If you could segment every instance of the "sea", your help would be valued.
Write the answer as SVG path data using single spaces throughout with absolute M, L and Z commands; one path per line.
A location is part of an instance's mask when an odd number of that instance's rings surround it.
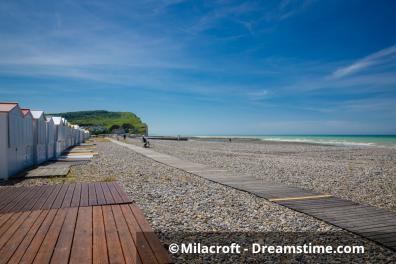
M 297 142 L 313 143 L 320 144 L 342 145 L 361 146 L 380 146 L 387 147 L 396 148 L 396 135 L 231 135 L 227 136 L 202 136 L 205 137 L 228 138 L 248 138 L 257 139 L 265 141 Z

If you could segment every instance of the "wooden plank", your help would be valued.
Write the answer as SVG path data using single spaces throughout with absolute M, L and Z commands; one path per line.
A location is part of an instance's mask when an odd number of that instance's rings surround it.
M 106 183 L 107 187 L 108 186 L 112 196 L 113 196 L 114 201 L 114 205 L 115 204 L 123 203 L 123 200 L 119 194 L 116 188 L 115 187 L 113 182 Z
M 80 205 L 78 206 L 88 206 L 89 204 L 89 188 L 87 183 L 82 183 L 81 186 L 81 192 Z
M 61 185 L 53 185 L 54 190 L 50 195 L 44 204 L 43 203 L 42 209 L 48 209 L 52 208 L 52 204 L 53 204 L 58 194 L 61 189 Z
M 376 225 L 396 225 L 396 222 L 391 220 L 386 220 L 386 221 L 379 219 L 368 219 L 370 220 L 361 219 L 363 220 L 357 219 L 353 220 L 340 222 L 340 221 L 335 222 L 334 220 L 334 224 L 338 225 L 349 226 L 355 226 L 366 227 Z
M 271 202 L 277 202 L 301 200 L 306 200 L 322 198 L 329 198 L 333 196 L 330 194 L 322 194 L 320 195 L 310 195 L 306 196 L 292 197 L 286 197 L 271 199 L 268 200 Z
M 365 217 L 357 215 L 356 217 L 352 218 L 348 218 L 334 217 L 334 222 L 342 224 L 343 223 L 358 222 L 363 226 L 367 223 L 371 224 L 372 223 L 376 222 L 385 223 L 396 223 L 396 219 L 392 217 L 390 217 L 386 215 L 381 216 L 375 215 L 365 216 Z
M 39 230 L 38 230 L 30 244 L 28 246 L 24 254 L 19 263 L 32 263 L 41 245 L 41 244 L 45 237 L 57 212 L 57 209 L 53 209 L 51 210 L 50 210 L 42 224 Z
M 99 205 L 101 205 L 106 204 L 106 200 L 100 183 L 98 182 L 94 183 L 94 184 L 97 197 L 97 201 Z
M 29 216 L 31 212 L 30 211 L 27 211 L 15 214 L 15 215 L 19 217 L 15 218 L 10 218 L 13 220 L 11 221 L 10 219 L 9 224 L 8 224 L 1 229 L 5 229 L 3 230 L 1 230 L 0 243 L 0 248 L 2 248 L 13 235 L 17 230 L 23 223 L 28 216 Z
M 168 253 L 162 245 L 160 241 L 156 236 L 153 230 L 146 219 L 145 218 L 143 213 L 136 205 L 132 204 L 128 204 L 128 205 L 132 212 L 143 233 L 154 253 L 157 259 L 158 263 L 167 263 L 171 262 L 170 255 L 169 257 Z
M 122 250 L 121 245 L 118 234 L 116 225 L 115 224 L 114 217 L 112 213 L 111 207 L 109 206 L 103 205 L 105 206 L 101 206 L 103 211 L 103 215 L 105 227 L 105 231 L 107 243 L 109 260 L 110 263 L 125 263 Z
M 72 264 L 91 263 L 92 261 L 92 207 L 83 206 L 85 207 L 79 207 L 78 210 L 77 225 L 76 223 L 75 233 L 72 246 L 70 258 L 70 262 L 68 262 Z
M 374 220 L 379 220 L 383 221 L 384 220 L 386 221 L 390 219 L 390 220 L 394 221 L 395 218 L 389 217 L 389 216 L 385 214 L 381 215 L 382 214 L 376 214 L 362 215 L 358 213 L 354 215 L 331 214 L 322 214 L 316 213 L 315 216 L 318 217 L 324 217 L 327 219 L 331 219 L 333 222 L 344 221 L 348 222 L 357 221 L 367 218 L 370 218 L 374 217 L 376 219 Z
M 116 182 L 113 183 L 113 184 L 115 188 L 120 196 L 123 203 L 128 203 L 133 201 L 128 197 L 128 196 L 121 186 Z
M 66 214 L 66 209 L 58 209 L 55 217 L 45 237 L 42 242 L 39 250 L 38 251 L 33 263 L 37 264 L 44 263 L 49 263 L 50 261 L 61 230 Z
M 61 206 L 60 206 L 61 208 L 70 207 L 71 205 L 72 200 L 74 191 L 76 185 L 74 184 L 70 184 L 69 183 L 68 188 L 63 201 Z
M 77 183 L 74 190 L 73 196 L 70 207 L 75 207 L 80 205 L 81 195 L 81 183 Z
M 33 209 L 41 198 L 45 195 L 45 191 L 48 189 L 47 186 L 40 186 L 40 187 L 37 191 L 36 195 L 31 199 L 33 201 L 29 204 L 26 204 L 24 208 L 20 209 L 23 210 L 33 210 Z
M 0 258 L 0 263 L 20 263 L 21 258 L 22 258 L 30 244 L 37 232 L 40 228 L 43 222 L 47 217 L 49 211 L 45 210 L 46 211 L 35 211 L 39 213 L 39 215 L 37 219 L 28 231 L 26 235 L 24 236 L 23 241 L 18 244 L 14 244 L 10 246 L 15 246 L 17 247 L 12 256 L 7 262 L 4 258 Z
M 354 202 L 346 200 L 333 197 L 328 197 L 330 198 L 321 198 L 310 200 L 300 200 L 286 201 L 282 201 L 278 202 L 279 204 L 286 205 L 298 205 L 302 206 L 313 205 L 318 205 L 332 203 L 343 203 L 348 202 L 356 204 Z
M 12 192 L 11 189 L 13 187 L 0 187 L 0 207 L 1 205 L 4 201 L 4 200 L 8 198 Z
M 28 206 L 32 203 L 32 199 L 37 193 L 37 186 L 33 186 L 35 187 L 28 188 L 26 191 L 27 194 L 24 198 L 17 202 L 13 202 L 14 206 L 10 211 L 14 212 L 18 211 L 22 211 L 22 209 L 25 205 L 29 205 Z
M 103 217 L 102 208 L 101 206 L 96 206 L 94 207 L 93 208 L 93 264 L 105 264 L 109 263 L 109 260 L 107 250 L 106 237 Z
M 366 233 L 380 232 L 383 233 L 392 233 L 396 232 L 396 224 L 388 224 L 390 225 L 380 226 L 362 227 L 360 226 L 350 227 L 350 230 L 355 231 L 353 232 Z
M 60 232 L 58 240 L 54 248 L 53 253 L 51 260 L 51 263 L 58 264 L 64 264 L 68 263 L 71 250 L 74 232 L 76 225 L 77 216 L 78 208 L 74 207 L 75 208 L 69 208 L 65 209 L 67 213 L 65 218 L 64 223 Z
M 0 237 L 11 227 L 14 222 L 18 220 L 21 216 L 23 212 L 17 212 L 10 215 L 12 216 L 8 218 L 6 222 L 4 222 L 0 229 Z
M 50 196 L 55 190 L 55 187 L 53 186 L 45 186 L 45 190 L 43 191 L 43 195 L 37 200 L 32 210 L 37 210 L 42 208 Z
M 7 205 L 10 201 L 14 200 L 18 194 L 22 192 L 21 188 L 9 187 L 3 187 L 0 192 L 2 195 L 1 194 L 0 207 L 0 212 L 1 212 L 3 207 Z
M 4 224 L 9 220 L 7 219 L 10 219 L 13 215 L 13 213 L 2 213 L 4 214 L 0 214 L 0 229 L 3 225 Z
M 2 213 L 7 212 L 13 212 L 15 207 L 16 208 L 17 208 L 19 203 L 22 202 L 24 203 L 26 201 L 26 197 L 29 197 L 30 193 L 31 195 L 32 190 L 30 189 L 23 188 L 21 193 L 19 193 L 17 197 L 13 198 L 13 200 L 9 201 L 9 202 L 6 206 L 2 208 L 0 212 Z
M 312 215 L 315 215 L 316 213 L 320 214 L 324 212 L 330 213 L 332 212 L 335 214 L 341 214 L 344 212 L 349 212 L 347 211 L 352 210 L 357 206 L 353 205 L 349 205 L 351 206 L 346 205 L 344 206 L 332 207 L 326 208 L 316 209 L 318 208 L 312 209 L 308 208 L 290 207 L 291 208 L 298 211 Z
M 332 208 L 323 208 L 325 209 L 330 212 L 336 213 L 338 212 L 342 212 L 343 215 L 348 215 L 365 214 L 380 213 L 384 211 L 385 210 L 380 210 L 377 208 L 372 207 L 363 205 L 355 205 L 357 206 L 352 206 L 352 208 L 350 210 L 346 211 L 344 210 L 346 209 L 341 207 L 337 209 L 335 208 L 330 211 L 329 210 Z M 322 211 L 324 212 L 326 210 L 317 210 L 318 212 Z M 388 212 L 390 216 L 393 213 Z
M 89 206 L 96 205 L 98 204 L 97 199 L 96 192 L 94 184 L 93 185 L 92 183 L 88 185 L 88 200 Z
M 335 214 L 342 215 L 342 213 L 345 213 L 356 208 L 356 205 L 350 205 L 346 204 L 340 205 L 332 205 L 331 204 L 324 206 L 320 207 L 316 207 L 312 208 L 308 207 L 288 206 L 286 207 L 288 208 L 308 214 L 315 215 L 323 214 L 324 213 L 333 215 Z
M 101 185 L 103 192 L 107 204 L 114 204 L 114 200 L 113 196 L 112 196 L 108 186 L 106 183 L 102 182 Z
M 23 199 L 18 202 L 16 202 L 14 203 L 14 207 L 9 211 L 13 212 L 22 211 L 27 211 L 22 209 L 25 207 L 29 207 L 33 202 L 33 198 L 37 195 L 37 187 L 39 186 L 35 186 L 30 188 L 29 188 L 25 191 L 29 193 L 23 198 Z
M 321 202 L 304 204 L 294 203 L 277 203 L 279 204 L 288 207 L 292 208 L 307 209 L 313 209 L 311 210 L 317 209 L 335 207 L 352 206 L 356 206 L 356 204 L 352 202 L 348 201 L 342 201 L 338 202 L 330 201 L 323 201 Z
M 125 259 L 126 263 L 142 263 L 142 262 L 137 251 L 137 248 L 132 237 L 121 210 L 119 206 L 120 205 L 113 205 L 111 206 L 114 217 L 118 232 L 121 244 Z M 152 258 L 153 262 L 145 261 L 143 262 L 145 263 L 157 263 L 154 258 Z
M 389 237 L 377 238 L 377 241 L 381 241 L 383 243 L 387 243 L 396 242 L 396 235 Z
M 142 230 L 135 217 L 130 207 L 126 204 L 121 204 L 123 205 L 119 205 L 126 221 L 129 230 L 131 234 L 138 251 L 140 257 L 143 263 L 162 263 L 157 260 L 149 243 L 145 237 Z
M 9 240 L 5 246 L 1 248 L 0 253 L 0 264 L 3 264 L 8 262 L 8 261 L 14 253 L 17 248 L 21 243 L 32 226 L 36 220 L 37 220 L 41 213 L 41 211 L 33 211 L 29 216 L 18 229 L 14 234 L 12 238 L 12 239 Z
M 51 207 L 52 208 L 61 208 L 63 201 L 65 197 L 66 193 L 68 189 L 68 184 L 63 184 L 62 183 L 61 188 Z
M 386 233 L 376 232 L 372 232 L 372 233 L 367 235 L 366 237 L 371 239 L 382 238 L 392 237 L 396 237 L 396 232 Z

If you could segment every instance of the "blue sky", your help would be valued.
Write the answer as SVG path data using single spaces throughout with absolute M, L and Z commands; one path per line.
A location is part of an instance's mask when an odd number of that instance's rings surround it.
M 193 1 L 171 0 L 115 1 L 32 1 L 2 0 L 0 6 L 0 101 L 19 101 L 20 105 L 52 112 L 104 109 L 114 111 L 133 111 L 148 123 L 151 133 L 199 135 L 235 134 L 396 134 L 396 28 L 396 1 L 291 1 Z

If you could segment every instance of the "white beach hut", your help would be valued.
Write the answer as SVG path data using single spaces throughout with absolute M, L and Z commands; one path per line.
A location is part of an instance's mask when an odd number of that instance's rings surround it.
M 82 142 L 85 142 L 85 140 L 89 139 L 90 135 L 90 132 L 88 130 L 84 130 L 84 141 Z
M 73 131 L 72 129 L 73 133 L 73 145 L 77 145 L 80 144 L 80 129 L 78 125 L 72 125 Z
M 56 141 L 55 146 L 55 155 L 56 157 L 60 156 L 65 148 L 65 132 L 64 119 L 61 117 L 52 117 L 55 127 L 55 137 Z
M 23 150 L 22 138 L 23 136 L 23 128 L 24 120 L 23 115 L 18 103 L 0 103 L 0 179 L 7 179 L 12 176 L 16 174 L 23 169 L 22 155 L 20 154 Z
M 54 158 L 55 156 L 56 150 L 55 145 L 56 147 L 56 128 L 53 120 L 51 117 L 47 117 L 46 120 L 46 159 L 49 160 Z
M 80 128 L 78 132 L 79 132 L 79 143 L 77 144 L 80 144 L 84 142 L 85 141 L 84 138 L 84 130 Z
M 34 165 L 33 144 L 34 146 L 33 135 L 33 117 L 31 112 L 30 109 L 25 109 L 21 108 L 21 110 L 23 114 L 23 135 L 22 139 L 23 143 L 23 150 L 21 158 L 22 158 L 24 168 L 28 168 Z
M 43 111 L 35 111 L 31 111 L 33 118 L 33 150 L 34 164 L 36 165 L 40 164 L 45 161 L 46 161 L 47 157 L 46 158 L 47 153 L 46 138 L 46 122 L 45 118 L 44 113 Z

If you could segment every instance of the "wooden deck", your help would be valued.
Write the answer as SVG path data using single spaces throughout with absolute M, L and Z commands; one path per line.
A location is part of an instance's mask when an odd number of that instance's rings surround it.
M 92 184 L 67 184 L 26 188 L 22 187 L 8 187 L 0 189 L 0 201 L 1 205 L 0 218 L 0 263 L 160 263 L 170 263 L 170 258 L 151 228 L 140 209 L 131 201 L 116 183 L 94 183 Z
M 163 164 L 189 172 L 215 182 L 257 195 L 270 201 L 286 207 L 306 214 L 376 242 L 392 250 L 396 251 L 396 213 L 371 206 L 359 204 L 348 200 L 336 198 L 328 194 L 317 193 L 300 188 L 267 182 L 251 177 L 235 175 L 228 171 L 223 169 L 217 169 L 211 168 L 205 165 L 183 160 L 178 158 L 133 145 L 111 140 L 114 143 L 121 145 Z
M 95 148 L 96 147 L 92 147 L 84 145 L 79 145 L 70 148 L 64 151 L 61 156 L 57 159 L 48 161 L 26 171 L 21 172 L 17 177 L 22 177 L 33 178 L 42 177 L 65 176 L 69 173 L 71 166 L 78 165 L 88 162 L 93 157 L 99 153 L 94 152 Z
M 82 183 L 72 184 L 50 185 L 27 187 L 5 187 L 0 189 L 0 213 L 4 213 L 46 209 L 53 209 L 69 207 L 89 206 L 98 205 L 131 203 L 132 202 L 118 184 L 114 182 L 104 183 L 97 183 Z

